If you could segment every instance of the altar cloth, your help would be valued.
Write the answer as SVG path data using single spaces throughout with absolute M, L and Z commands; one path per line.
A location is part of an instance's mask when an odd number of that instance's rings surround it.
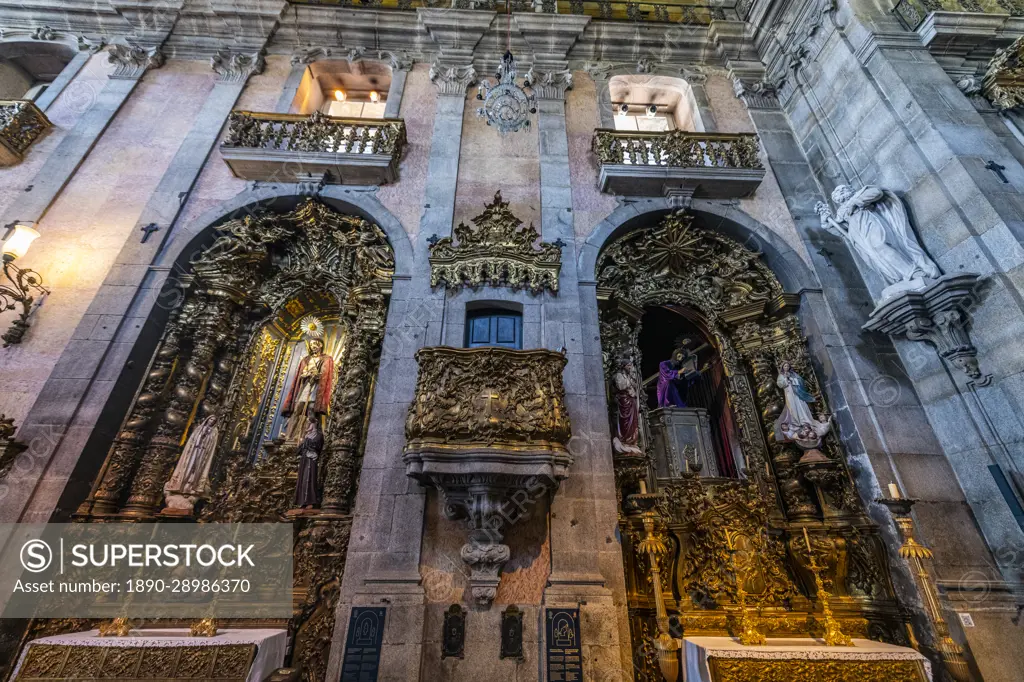
M 767 645 L 746 647 L 731 637 L 691 637 L 684 640 L 685 667 L 685 682 L 735 682 L 753 680 L 784 680 L 791 682 L 828 680 L 835 682 L 932 682 L 930 664 L 924 656 L 913 649 L 864 639 L 854 639 L 851 647 L 825 646 L 822 640 L 809 638 L 769 639 Z
M 176 670 L 197 680 L 196 673 L 204 666 L 209 666 L 211 676 L 200 679 L 260 682 L 270 673 L 283 665 L 287 640 L 287 631 L 276 629 L 236 629 L 222 630 L 214 637 L 192 637 L 188 629 L 142 629 L 123 637 L 100 637 L 97 630 L 44 637 L 29 642 L 22 653 L 11 679 L 15 682 L 104 679 L 109 680 L 133 680 L 142 678 L 172 680 L 177 677 Z

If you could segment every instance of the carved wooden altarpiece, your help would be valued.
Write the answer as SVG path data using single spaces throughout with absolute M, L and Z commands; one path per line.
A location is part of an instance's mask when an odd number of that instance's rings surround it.
M 828 461 L 799 465 L 800 451 L 793 444 L 776 441 L 772 426 L 785 405 L 776 381 L 779 366 L 786 361 L 804 378 L 818 405 L 826 406 L 796 315 L 798 297 L 787 294 L 760 254 L 721 234 L 701 227 L 695 216 L 679 211 L 650 227 L 633 231 L 607 245 L 598 257 L 597 272 L 602 347 L 608 382 L 626 359 L 638 368 L 641 354 L 638 342 L 644 309 L 668 304 L 686 309 L 711 339 L 724 367 L 728 396 L 747 470 L 739 479 L 699 477 L 696 471 L 656 480 L 651 465 L 651 443 L 640 441 L 645 455 L 616 455 L 615 464 L 630 615 L 638 680 L 659 680 L 657 638 L 661 629 L 673 635 L 739 635 L 742 598 L 757 616 L 758 628 L 770 637 L 820 634 L 822 620 L 802 530 L 806 527 L 816 560 L 828 557 L 824 573 L 831 592 L 831 605 L 846 633 L 904 644 L 908 636 L 895 600 L 883 545 L 859 498 L 835 429 L 826 436 L 822 449 Z M 668 619 L 657 625 L 650 567 L 651 555 L 659 562 Z M 642 517 L 656 513 L 655 531 L 668 550 L 658 556 L 646 553 Z M 649 407 L 641 400 L 641 413 L 646 420 Z M 641 493 L 640 478 L 652 488 Z
M 339 212 L 311 198 L 289 213 L 261 212 L 221 224 L 212 243 L 191 258 L 185 275 L 178 279 L 180 302 L 171 313 L 146 374 L 88 497 L 75 515 L 82 521 L 124 520 L 163 521 L 163 490 L 192 426 L 212 414 L 222 426 L 210 476 L 210 492 L 197 503 L 191 520 L 218 522 L 283 522 L 294 503 L 297 453 L 294 447 L 271 442 L 270 422 L 279 406 L 289 343 L 293 348 L 312 315 L 334 334 L 326 346 L 335 359 L 334 385 L 325 419 L 319 483 L 323 498 L 319 508 L 295 520 L 295 616 L 288 621 L 254 621 L 251 625 L 287 627 L 294 643 L 289 664 L 301 668 L 308 682 L 324 682 L 351 521 L 350 513 L 362 454 L 362 439 L 377 366 L 394 266 L 393 252 L 382 229 L 368 220 Z M 71 620 L 55 625 L 41 621 L 29 626 L 26 640 L 41 632 L 75 632 L 86 624 Z

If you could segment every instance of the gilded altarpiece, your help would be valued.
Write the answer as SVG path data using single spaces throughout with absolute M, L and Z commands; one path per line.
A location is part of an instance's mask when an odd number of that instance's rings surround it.
M 290 660 L 309 682 L 324 681 L 351 521 L 350 510 L 354 497 L 394 267 L 393 252 L 382 229 L 368 220 L 338 212 L 315 200 L 307 200 L 290 213 L 260 213 L 219 225 L 214 242 L 192 258 L 180 305 L 171 313 L 147 373 L 89 495 L 76 514 L 80 521 L 112 520 L 242 522 L 292 522 L 295 526 L 295 591 L 293 619 L 275 624 L 287 628 L 294 642 Z M 217 426 L 208 480 L 191 492 L 191 509 L 170 511 L 165 487 L 193 434 L 206 422 Z M 293 415 L 284 403 L 291 397 L 311 405 L 303 414 L 306 424 L 314 420 L 320 436 L 317 503 L 297 510 L 297 470 L 302 446 L 287 432 Z M 319 400 L 293 388 L 301 371 L 312 364 L 309 356 L 317 356 Z M 54 634 L 53 624 L 38 623 L 34 630 Z M 79 630 L 83 623 L 66 623 L 63 631 Z
M 905 644 L 907 627 L 896 603 L 883 545 L 857 494 L 834 426 L 818 445 L 823 457 L 807 458 L 794 443 L 776 439 L 774 424 L 786 405 L 777 378 L 785 362 L 804 379 L 818 406 L 827 409 L 796 315 L 798 298 L 787 293 L 759 254 L 718 233 L 701 227 L 696 217 L 679 211 L 650 227 L 633 231 L 607 245 L 599 256 L 597 272 L 602 344 L 613 434 L 618 417 L 614 396 L 621 388 L 620 368 L 641 366 L 640 334 L 645 310 L 667 305 L 683 310 L 698 323 L 724 368 L 727 396 L 745 466 L 735 478 L 703 477 L 695 469 L 656 478 L 650 437 L 641 429 L 639 454 L 616 452 L 615 465 L 630 617 L 638 679 L 660 681 L 656 637 L 667 629 L 672 636 L 740 635 L 741 602 L 746 604 L 767 637 L 819 635 L 822 631 L 822 613 L 809 564 L 809 545 L 829 587 L 831 607 L 846 634 Z M 658 561 L 667 622 L 657 623 L 651 561 Z M 641 422 L 647 422 L 650 406 L 639 400 Z M 653 522 L 653 539 L 642 522 Z M 638 376 L 636 394 L 644 394 Z

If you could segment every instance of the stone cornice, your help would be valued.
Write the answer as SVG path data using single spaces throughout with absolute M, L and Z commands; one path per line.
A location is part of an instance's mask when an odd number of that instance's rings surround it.
M 530 47 L 533 53 L 535 65 L 543 69 L 552 71 L 563 70 L 568 67 L 567 56 L 589 23 L 591 17 L 578 15 L 555 15 L 539 13 L 514 13 L 514 20 L 519 31 Z
M 429 73 L 430 80 L 435 84 L 440 95 L 464 97 L 469 87 L 476 82 L 477 73 L 472 65 L 447 65 L 438 59 L 431 67 Z
M 148 69 L 159 68 L 163 63 L 165 58 L 157 46 L 148 47 L 132 44 L 115 43 L 108 48 L 108 61 L 116 66 L 113 72 L 108 77 L 112 79 L 139 79 Z
M 476 47 L 496 16 L 493 12 L 470 10 L 418 8 L 417 11 L 420 23 L 426 29 L 443 59 L 461 63 L 470 63 Z
M 265 66 L 264 50 L 251 53 L 233 52 L 225 48 L 218 51 L 211 59 L 211 67 L 219 76 L 218 80 L 222 82 L 235 83 L 244 82 L 252 75 L 262 73 Z

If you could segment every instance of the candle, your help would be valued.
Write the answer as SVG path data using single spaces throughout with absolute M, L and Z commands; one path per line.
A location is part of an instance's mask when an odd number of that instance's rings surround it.
M 805 540 L 805 541 L 809 555 L 812 551 L 811 546 L 809 539 L 808 533 L 806 528 L 807 527 L 803 528 L 803 533 Z
M 689 473 L 690 469 L 690 463 L 688 457 L 684 457 L 685 465 L 685 469 L 686 473 Z
M 771 474 L 770 467 L 769 463 L 766 460 L 765 464 L 766 477 L 771 478 Z
M 749 470 L 749 456 L 745 454 L 744 456 L 745 468 L 748 472 Z
M 900 499 L 900 492 L 898 486 L 894 483 L 889 483 L 888 488 L 891 499 Z
M 646 481 L 642 479 L 639 481 L 640 493 L 643 494 L 647 494 L 647 488 Z

